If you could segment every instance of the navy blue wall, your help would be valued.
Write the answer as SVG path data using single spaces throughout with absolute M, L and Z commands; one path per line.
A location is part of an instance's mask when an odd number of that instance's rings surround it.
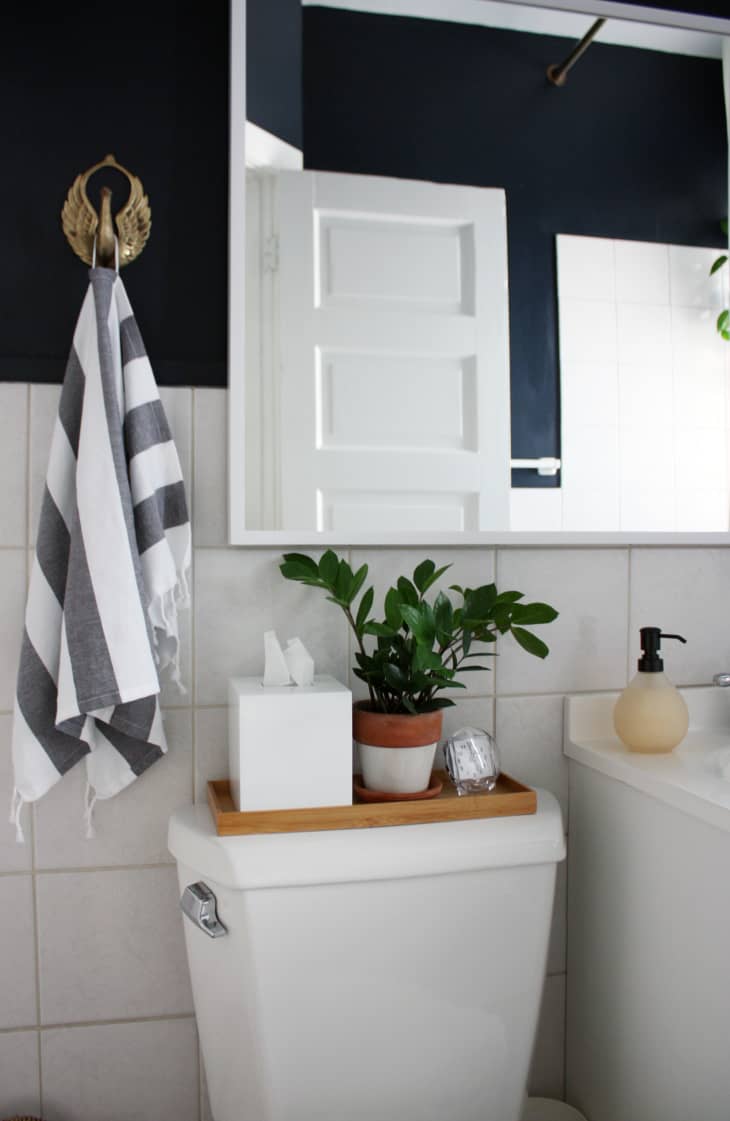
M 115 7 L 81 2 L 74 6 L 14 4 L 4 8 L 0 53 L 0 128 L 3 170 L 0 179 L 0 210 L 3 228 L 0 267 L 0 380 L 61 381 L 73 330 L 87 282 L 86 269 L 69 248 L 60 229 L 60 210 L 75 176 L 110 152 L 142 179 L 152 207 L 152 234 L 144 253 L 122 273 L 159 381 L 166 384 L 225 384 L 226 335 L 228 122 L 228 0 L 208 0 L 203 9 L 191 0 L 158 0 L 135 19 Z M 114 198 L 115 210 L 127 196 L 126 180 L 120 180 Z
M 301 103 L 302 61 L 302 10 L 300 0 L 247 0 L 247 34 L 246 111 L 248 119 L 296 147 L 301 149 L 302 137 Z
M 713 61 L 594 43 L 560 91 L 546 83 L 545 68 L 566 55 L 566 40 L 450 23 L 313 8 L 304 9 L 304 158 L 311 168 L 506 188 L 508 215 L 512 379 L 514 456 L 527 457 L 560 453 L 554 235 L 563 233 L 714 246 L 721 241 L 720 221 L 726 212 L 726 143 L 720 63 Z M 534 473 L 521 473 L 514 482 L 537 483 Z

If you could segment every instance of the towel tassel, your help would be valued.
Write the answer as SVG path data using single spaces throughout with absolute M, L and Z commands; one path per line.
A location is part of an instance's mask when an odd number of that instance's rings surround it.
M 16 843 L 23 844 L 25 839 L 21 821 L 21 813 L 25 800 L 17 788 L 13 788 L 9 821 L 11 825 L 15 825 L 16 831 Z
M 96 835 L 93 820 L 93 816 L 95 805 L 97 801 L 97 795 L 93 790 L 88 780 L 85 788 L 84 803 L 85 807 L 84 812 L 84 820 L 86 829 L 85 833 L 86 839 L 94 839 Z

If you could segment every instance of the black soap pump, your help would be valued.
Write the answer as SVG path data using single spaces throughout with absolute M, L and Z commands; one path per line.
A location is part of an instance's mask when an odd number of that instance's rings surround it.
M 663 672 L 663 661 L 660 655 L 660 640 L 666 637 L 686 643 L 686 639 L 679 635 L 662 633 L 658 627 L 645 627 L 640 629 L 642 655 L 638 661 L 638 672 L 619 698 L 614 709 L 614 725 L 617 735 L 631 751 L 646 753 L 664 753 L 672 751 L 686 735 L 689 722 L 687 706 L 683 698 Z

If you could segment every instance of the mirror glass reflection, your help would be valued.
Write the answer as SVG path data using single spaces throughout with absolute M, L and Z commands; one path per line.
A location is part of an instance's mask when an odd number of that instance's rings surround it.
M 492 530 L 727 530 L 727 351 L 713 324 L 726 303 L 726 268 L 708 275 L 723 239 L 725 134 L 718 41 L 702 34 L 609 21 L 561 90 L 548 88 L 545 67 L 565 57 L 593 19 L 510 5 L 481 3 L 492 26 L 478 27 L 328 9 L 305 9 L 305 162 L 323 172 L 252 173 L 247 188 L 246 429 L 232 418 L 232 438 L 246 440 L 246 528 L 379 534 Z M 473 102 L 486 68 L 500 80 L 501 102 Z M 462 96 L 466 119 L 423 131 Z M 427 96 L 426 63 L 438 43 L 441 67 Z M 679 80 L 684 111 L 679 118 L 671 91 Z M 425 71 L 414 89 L 414 59 Z

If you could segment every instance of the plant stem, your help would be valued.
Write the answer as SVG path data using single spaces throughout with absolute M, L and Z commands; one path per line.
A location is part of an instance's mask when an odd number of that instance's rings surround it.
M 367 657 L 362 638 L 357 628 L 355 620 L 349 606 L 342 607 L 351 628 L 357 640 L 360 652 L 365 659 Z M 375 696 L 372 686 L 369 681 L 367 683 L 370 702 L 375 707 Z

